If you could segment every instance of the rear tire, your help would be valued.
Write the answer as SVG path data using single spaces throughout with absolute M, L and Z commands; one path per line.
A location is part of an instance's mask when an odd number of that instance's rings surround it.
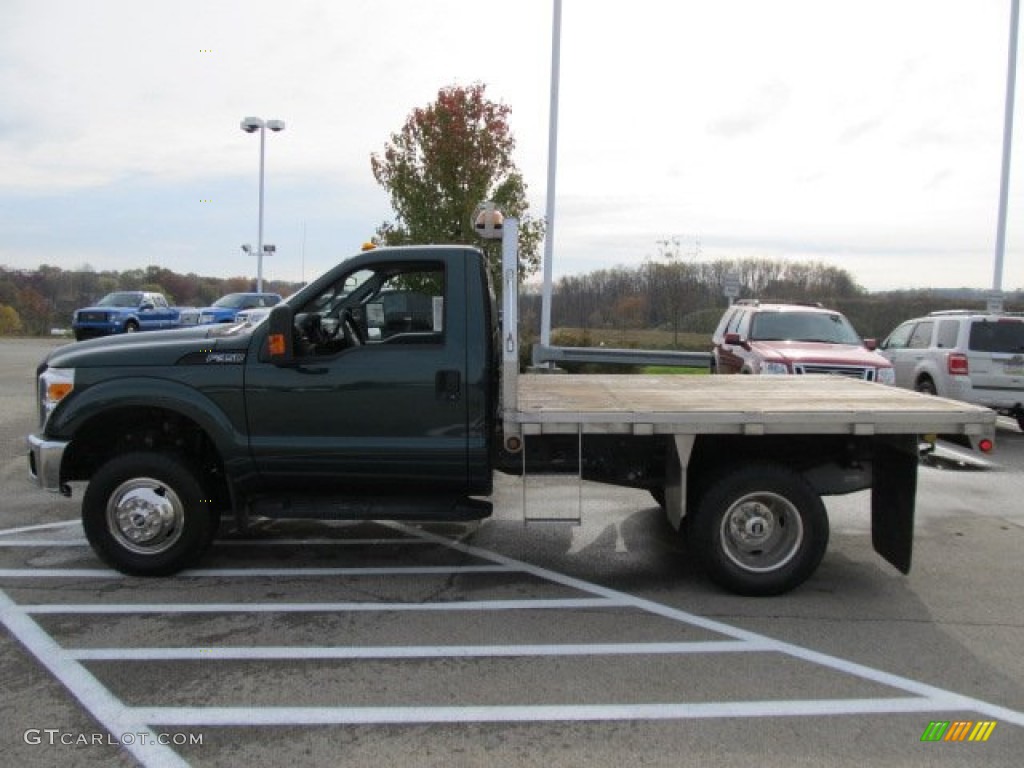
M 758 462 L 729 471 L 710 484 L 698 502 L 692 517 L 686 517 L 690 550 L 716 584 L 740 595 L 761 596 L 781 594 L 799 586 L 816 570 L 827 548 L 829 529 L 827 514 L 820 497 L 800 474 L 783 466 Z
M 101 559 L 123 573 L 142 576 L 157 576 L 173 574 L 194 562 L 210 544 L 214 535 L 216 514 L 210 509 L 212 502 L 189 465 L 176 455 L 152 452 L 123 454 L 112 459 L 98 470 L 87 486 L 82 503 L 83 526 L 90 544 Z
M 928 395 L 935 396 L 937 392 L 935 385 L 931 378 L 925 376 L 920 378 L 915 385 L 915 390 L 920 393 Z

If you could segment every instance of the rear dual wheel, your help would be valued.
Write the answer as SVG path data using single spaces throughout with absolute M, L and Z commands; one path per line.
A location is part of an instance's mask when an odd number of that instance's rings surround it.
M 799 473 L 780 465 L 758 463 L 729 471 L 710 484 L 691 515 L 686 518 L 689 547 L 711 579 L 722 587 L 741 595 L 762 596 L 784 593 L 803 583 L 818 567 L 826 549 L 829 533 L 827 513 L 819 496 Z

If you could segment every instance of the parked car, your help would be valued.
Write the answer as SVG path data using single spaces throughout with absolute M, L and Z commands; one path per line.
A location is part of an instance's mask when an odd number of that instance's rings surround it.
M 710 372 L 721 374 L 834 374 L 892 385 L 895 379 L 892 364 L 875 350 L 876 342 L 872 339 L 862 340 L 843 313 L 816 305 L 761 302 L 757 300 L 741 300 L 732 305 L 723 315 L 712 337 L 713 346 Z
M 117 291 L 108 294 L 94 305 L 76 310 L 72 318 L 72 329 L 76 341 L 114 334 L 151 330 L 175 328 L 179 325 L 180 309 L 170 306 L 163 294 L 147 291 Z
M 255 325 L 265 320 L 271 311 L 271 307 L 257 307 L 249 309 L 241 310 L 236 314 L 235 323 L 244 323 L 250 325 Z
M 985 406 L 1015 418 L 1024 431 L 1024 315 L 1015 313 L 997 314 L 965 310 L 939 311 L 904 322 L 883 341 L 879 349 L 894 365 L 897 386 Z
M 232 293 L 219 298 L 213 305 L 203 308 L 199 311 L 199 324 L 222 323 L 235 322 L 237 313 L 241 310 L 264 307 L 273 307 L 281 301 L 281 296 L 275 293 Z
M 198 325 L 201 309 L 194 307 L 186 306 L 184 307 L 179 307 L 179 326 L 186 327 Z

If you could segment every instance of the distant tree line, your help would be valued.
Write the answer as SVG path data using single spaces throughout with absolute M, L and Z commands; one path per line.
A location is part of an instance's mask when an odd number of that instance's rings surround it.
M 553 286 L 552 327 L 589 330 L 658 329 L 668 331 L 710 335 L 729 302 L 723 294 L 727 276 L 739 277 L 740 297 L 821 303 L 845 313 L 863 337 L 881 340 L 902 321 L 940 309 L 985 309 L 987 291 L 974 289 L 867 292 L 845 270 L 815 262 L 797 262 L 759 258 L 705 262 L 671 256 L 638 266 L 598 270 L 584 275 L 563 277 Z M 0 267 L 0 335 L 49 335 L 51 328 L 69 328 L 73 310 L 93 304 L 109 292 L 120 290 L 150 290 L 164 293 L 172 304 L 180 306 L 207 306 L 226 293 L 255 290 L 255 280 L 246 277 L 218 278 L 179 273 L 157 266 L 124 271 L 96 271 L 87 266 L 74 271 L 46 265 L 34 270 L 16 270 Z M 539 326 L 541 297 L 539 291 L 526 289 L 521 300 L 521 325 L 525 336 L 531 337 Z M 265 280 L 265 290 L 287 295 L 299 289 L 300 284 Z M 1006 311 L 1024 311 L 1024 290 L 1006 293 Z
M 53 328 L 70 328 L 73 310 L 93 304 L 108 293 L 120 290 L 141 290 L 162 292 L 174 306 L 208 306 L 226 293 L 256 290 L 254 279 L 243 277 L 222 278 L 204 277 L 191 273 L 183 275 L 159 266 L 123 271 L 96 271 L 87 265 L 77 270 L 64 270 L 55 266 L 44 265 L 35 270 L 18 270 L 0 267 L 0 335 L 48 335 Z M 300 284 L 265 280 L 263 290 L 287 295 L 298 289 Z
M 882 339 L 903 320 L 933 311 L 948 309 L 985 309 L 987 292 L 979 290 L 943 291 L 927 290 L 870 293 L 863 289 L 846 270 L 817 262 L 799 262 L 765 258 L 727 259 L 710 262 L 690 260 L 669 253 L 638 266 L 599 270 L 584 275 L 563 277 L 553 285 L 552 318 L 553 328 L 604 329 L 658 329 L 680 333 L 711 334 L 729 301 L 723 294 L 728 275 L 738 278 L 741 299 L 752 299 L 816 303 L 845 312 L 863 338 Z M 527 325 L 540 315 L 540 292 L 532 291 L 524 295 L 521 316 Z M 1007 293 L 1006 311 L 1024 310 L 1024 292 Z

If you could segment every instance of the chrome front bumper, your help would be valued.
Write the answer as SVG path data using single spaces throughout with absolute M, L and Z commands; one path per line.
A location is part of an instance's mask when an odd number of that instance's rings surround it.
M 29 451 L 29 472 L 41 488 L 66 495 L 70 495 L 70 489 L 61 483 L 60 473 L 63 455 L 70 441 L 62 441 L 48 440 L 36 435 L 28 435 L 27 440 Z

